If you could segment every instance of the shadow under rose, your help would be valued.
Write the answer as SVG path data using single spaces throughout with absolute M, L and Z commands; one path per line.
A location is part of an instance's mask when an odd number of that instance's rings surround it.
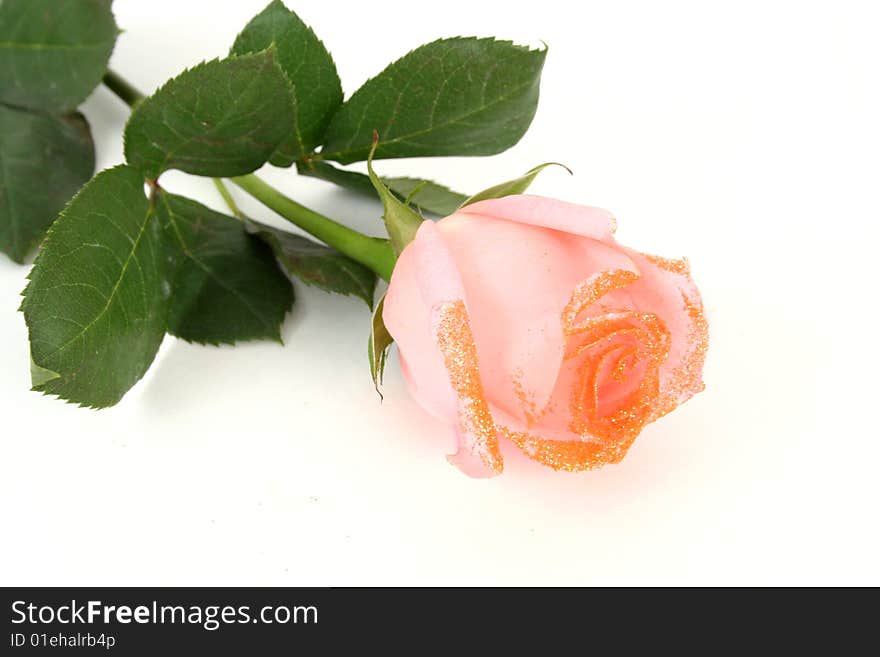
M 297 299 L 291 312 L 286 316 L 282 329 L 283 344 L 267 341 L 255 341 L 219 346 L 194 344 L 169 336 L 150 372 L 141 399 L 149 413 L 194 415 L 206 406 L 230 404 L 242 405 L 242 394 L 247 395 L 250 389 L 259 389 L 271 373 L 266 367 L 267 362 L 281 365 L 290 354 L 286 347 L 295 340 L 304 314 L 301 288 L 297 288 Z

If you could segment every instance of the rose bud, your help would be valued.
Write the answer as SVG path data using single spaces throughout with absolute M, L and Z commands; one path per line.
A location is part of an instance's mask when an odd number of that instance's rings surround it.
M 425 221 L 398 258 L 384 303 L 383 321 L 398 345 L 402 370 L 410 392 L 423 408 L 454 426 L 459 450 L 448 459 L 472 476 L 492 476 L 503 471 L 502 452 L 517 448 L 538 462 L 560 470 L 581 471 L 620 461 L 643 428 L 703 389 L 701 374 L 707 346 L 707 327 L 699 293 L 690 277 L 687 262 L 644 255 L 614 241 L 615 220 L 607 211 L 534 196 L 519 195 L 477 202 L 437 222 Z

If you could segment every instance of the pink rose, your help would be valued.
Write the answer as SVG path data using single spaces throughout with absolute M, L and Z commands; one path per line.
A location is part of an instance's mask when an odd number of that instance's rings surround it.
M 490 476 L 502 472 L 502 451 L 518 448 L 531 458 L 557 469 L 578 471 L 620 461 L 642 428 L 703 389 L 701 373 L 708 341 L 700 295 L 689 275 L 687 262 L 645 255 L 618 244 L 612 236 L 616 221 L 607 211 L 534 196 L 521 195 L 477 202 L 437 222 L 425 221 L 397 261 L 384 304 L 383 320 L 398 346 L 403 373 L 413 396 L 425 409 L 454 426 L 459 450 L 448 458 L 470 476 Z

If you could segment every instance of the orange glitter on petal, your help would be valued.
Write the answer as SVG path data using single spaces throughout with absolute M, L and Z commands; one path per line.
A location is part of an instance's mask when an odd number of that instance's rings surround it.
M 604 338 L 580 348 L 573 355 L 585 356 L 579 374 L 581 385 L 572 391 L 570 405 L 571 421 L 570 428 L 573 432 L 608 443 L 615 443 L 635 437 L 649 420 L 659 398 L 659 378 L 660 368 L 668 356 L 671 337 L 662 321 L 651 313 L 631 313 L 625 318 L 630 322 L 628 328 L 620 328 L 620 315 L 612 316 L 609 326 L 609 332 Z M 606 415 L 600 413 L 599 399 L 600 377 L 608 361 L 618 364 L 611 371 L 612 380 L 622 384 L 625 369 L 634 369 L 637 362 L 646 362 L 646 369 L 639 383 L 628 396 L 627 402 L 613 413 Z M 625 356 L 632 359 L 632 365 L 622 360 Z M 592 323 L 600 324 L 602 318 L 593 318 Z
M 565 361 L 582 358 L 577 370 L 578 384 L 571 389 L 569 430 L 581 437 L 570 441 L 545 439 L 527 432 L 500 428 L 500 432 L 532 459 L 559 470 L 581 471 L 620 461 L 643 428 L 651 419 L 660 398 L 660 371 L 669 354 L 671 337 L 664 323 L 655 314 L 624 310 L 579 320 L 579 315 L 608 292 L 624 287 L 638 278 L 633 272 L 618 270 L 595 277 L 577 288 L 562 314 L 563 327 L 569 340 Z M 603 408 L 601 387 L 609 383 L 623 387 L 618 405 Z M 631 389 L 627 389 L 627 378 L 635 376 Z
M 632 357 L 635 353 L 635 349 L 628 349 L 619 357 L 612 370 L 611 375 L 612 380 L 618 383 L 623 383 L 626 377 L 627 372 L 632 365 Z
M 670 412 L 680 405 L 685 398 L 703 390 L 705 386 L 702 382 L 702 372 L 708 348 L 708 325 L 701 302 L 692 302 L 684 292 L 682 292 L 682 301 L 692 323 L 688 334 L 687 341 L 690 347 L 680 363 L 664 383 L 660 398 L 650 421 L 655 420 Z
M 464 448 L 472 454 L 478 457 L 484 466 L 494 473 L 500 473 L 504 467 L 498 441 L 498 432 L 485 397 L 480 377 L 476 348 L 470 326 L 469 316 L 463 300 L 459 300 L 441 304 L 437 309 L 436 337 L 452 387 L 458 397 L 459 417 L 461 432 L 465 442 Z
M 522 382 L 525 375 L 522 368 L 518 368 L 514 373 L 512 380 L 513 391 L 518 400 L 529 427 L 533 426 L 549 411 L 549 405 L 545 405 L 543 409 L 539 410 L 535 401 L 533 393 L 527 393 Z
M 670 272 L 686 276 L 690 276 L 690 264 L 686 258 L 678 259 L 670 259 L 648 254 L 640 254 L 647 260 L 661 269 Z
M 620 462 L 637 436 L 637 433 L 616 442 L 549 440 L 523 432 L 516 432 L 504 427 L 500 427 L 501 434 L 522 450 L 529 458 L 554 469 L 574 472 L 594 469 L 609 464 Z
M 576 345 L 573 349 L 569 348 L 564 356 L 565 360 L 570 360 L 578 357 L 591 350 L 600 348 L 608 343 L 621 342 L 626 338 L 636 339 L 642 334 L 642 330 L 637 327 L 630 324 L 621 328 L 614 326 L 601 326 L 596 329 L 585 339 L 584 343 Z
M 638 279 L 638 274 L 628 270 L 611 270 L 598 274 L 583 282 L 574 290 L 568 303 L 562 313 L 562 326 L 566 335 L 570 335 L 583 328 L 577 322 L 578 316 L 591 305 L 599 299 L 612 291 L 626 286 Z
M 657 315 L 624 308 L 597 316 L 580 317 L 589 307 L 611 291 L 625 287 L 637 279 L 639 275 L 626 270 L 613 270 L 593 277 L 575 289 L 561 316 L 564 334 L 568 339 L 564 358 L 576 369 L 578 382 L 571 388 L 569 397 L 570 431 L 580 436 L 570 441 L 546 439 L 526 431 L 516 431 L 506 427 L 498 427 L 499 433 L 518 447 L 530 458 L 558 470 L 579 471 L 597 468 L 621 460 L 645 425 L 678 406 L 684 399 L 700 389 L 702 370 L 708 343 L 708 327 L 700 301 L 692 301 L 682 291 L 682 300 L 692 324 L 687 339 L 688 348 L 679 366 L 671 374 L 664 374 L 661 383 L 661 371 L 669 356 L 673 338 L 664 323 Z M 645 255 L 647 259 L 659 268 L 681 275 L 689 275 L 688 260 L 675 260 Z M 603 385 L 624 386 L 611 393 L 617 396 L 602 403 Z M 578 366 L 569 362 L 577 358 L 583 359 Z

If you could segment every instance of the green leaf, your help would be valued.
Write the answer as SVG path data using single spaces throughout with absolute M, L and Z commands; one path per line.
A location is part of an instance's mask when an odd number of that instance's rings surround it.
M 157 212 L 166 234 L 174 263 L 171 275 L 171 296 L 168 320 L 168 332 L 187 341 L 203 344 L 225 344 L 258 339 L 281 341 L 280 328 L 294 301 L 292 286 L 275 261 L 272 251 L 261 241 L 248 234 L 242 222 L 214 211 L 192 200 L 161 191 L 157 198 Z
M 388 186 L 390 190 L 407 202 L 433 214 L 444 216 L 450 215 L 458 209 L 468 196 L 453 191 L 447 187 L 429 180 L 407 177 L 383 177 L 382 181 Z
M 162 234 L 151 202 L 145 197 L 143 176 L 131 167 L 123 165 L 101 172 L 78 193 L 53 224 L 32 269 L 22 305 L 30 337 L 34 389 L 86 406 L 98 408 L 114 405 L 143 376 L 153 360 L 164 335 L 168 292 Z
M 564 168 L 571 176 L 572 172 L 569 168 L 562 164 L 554 162 L 548 162 L 535 167 L 522 176 L 499 184 L 482 191 L 468 198 L 460 204 L 463 207 L 484 200 L 497 198 L 524 193 L 529 187 L 539 173 L 549 166 L 558 166 Z
M 386 328 L 382 315 L 385 297 L 383 296 L 377 304 L 373 314 L 370 339 L 368 345 L 368 354 L 372 379 L 377 392 L 381 395 L 380 388 L 383 382 L 384 370 L 387 358 L 388 351 L 394 340 Z
M 381 139 L 375 154 L 376 159 L 425 156 L 488 155 L 501 152 L 518 142 L 529 126 L 537 108 L 540 76 L 546 52 L 491 39 L 455 38 L 435 41 L 412 51 L 367 82 L 343 105 L 330 124 L 321 154 L 322 158 L 347 163 L 364 160 L 369 155 L 373 130 L 378 131 Z
M 312 30 L 279 0 L 273 0 L 262 12 L 252 19 L 237 38 L 232 49 L 233 54 L 240 55 L 264 50 L 275 44 L 279 65 L 290 81 L 294 100 L 294 113 L 289 135 L 269 161 L 276 166 L 289 166 L 298 158 L 309 153 L 320 144 L 330 120 L 343 101 L 343 92 L 335 65 L 328 51 Z
M 0 5 L 0 102 L 52 112 L 67 112 L 77 107 L 99 83 L 104 73 L 118 33 L 112 13 L 110 0 L 1 0 Z
M 88 124 L 82 115 L 76 114 L 60 117 L 11 108 L 0 104 L 0 249 L 17 262 L 22 262 L 43 236 L 56 216 L 70 199 L 93 175 L 95 163 L 94 148 Z
M 423 220 L 421 216 L 393 194 L 376 174 L 372 166 L 372 159 L 378 137 L 374 135 L 373 149 L 369 152 L 367 162 L 369 178 L 382 202 L 384 210 L 383 219 L 395 254 L 399 255 L 403 250 L 415 237 L 417 231 Z
M 249 220 L 247 224 L 251 231 L 269 244 L 282 267 L 291 276 L 295 276 L 306 284 L 314 286 L 327 292 L 355 296 L 361 299 L 372 309 L 377 278 L 376 274 L 366 267 L 354 261 L 331 248 L 300 236 Z
M 127 161 L 149 178 L 154 179 L 167 169 L 177 169 L 200 176 L 228 177 L 250 173 L 263 165 L 287 135 L 294 116 L 290 84 L 276 62 L 274 49 L 260 53 L 206 62 L 186 71 L 168 82 L 155 93 L 137 105 L 125 129 L 125 153 Z
M 442 185 L 426 179 L 403 177 L 382 177 L 381 179 L 401 201 L 409 200 L 423 211 L 440 216 L 446 216 L 454 212 L 467 199 L 467 195 L 456 192 Z M 359 172 L 337 168 L 327 162 L 319 161 L 297 163 L 298 173 L 331 182 L 349 190 L 371 196 L 375 196 L 375 189 L 368 176 Z

